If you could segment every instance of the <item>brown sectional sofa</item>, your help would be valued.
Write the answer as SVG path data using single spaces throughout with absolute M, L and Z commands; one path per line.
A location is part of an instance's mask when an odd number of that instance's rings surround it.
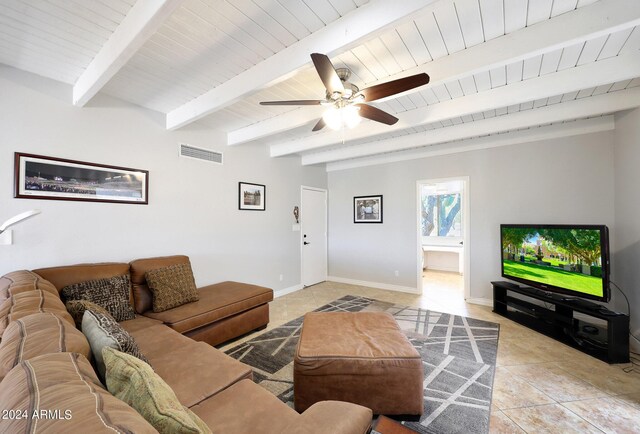
M 173 390 L 181 403 L 192 410 L 216 433 L 365 433 L 369 430 L 372 415 L 369 409 L 349 403 L 333 401 L 319 402 L 300 415 L 253 381 L 251 368 L 211 346 L 268 324 L 268 302 L 272 300 L 272 291 L 266 288 L 232 282 L 225 282 L 200 288 L 200 300 L 158 314 L 151 312 L 144 275 L 146 270 L 188 261 L 186 255 L 134 261 L 130 264 L 89 264 L 9 273 L 0 279 L 0 333 L 4 332 L 0 346 L 0 409 L 13 409 L 14 414 L 27 417 L 0 418 L 0 432 L 19 432 L 35 430 L 42 432 L 156 432 L 137 412 L 111 395 L 99 381 L 90 364 L 91 352 L 84 336 L 77 330 L 58 294 L 60 289 L 69 284 L 130 273 L 133 285 L 132 302 L 137 314 L 135 318 L 120 323 L 134 338 L 156 372 Z M 32 410 L 48 410 L 46 417 L 33 419 Z M 70 418 L 64 417 L 67 409 L 72 413 Z
M 269 321 L 268 303 L 273 300 L 273 291 L 267 288 L 235 282 L 223 282 L 199 288 L 200 300 L 164 312 L 156 313 L 151 311 L 151 293 L 146 284 L 144 276 L 147 271 L 181 263 L 189 263 L 189 257 L 181 255 L 135 260 L 128 264 L 122 263 L 89 264 L 48 268 L 33 270 L 37 275 L 50 282 L 59 290 L 68 285 L 94 279 L 130 274 L 132 285 L 132 302 L 136 313 L 159 320 L 173 329 L 194 339 L 215 345 L 267 325 Z

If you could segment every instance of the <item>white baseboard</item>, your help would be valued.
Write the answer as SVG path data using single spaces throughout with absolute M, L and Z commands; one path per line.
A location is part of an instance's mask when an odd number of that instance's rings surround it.
M 274 291 L 274 298 L 277 298 L 297 291 L 303 288 L 303 284 L 298 284 L 289 287 Z
M 328 276 L 326 280 L 330 281 L 355 285 L 362 286 L 366 286 L 374 288 L 395 291 L 410 293 L 415 294 L 421 294 L 417 288 L 397 285 L 375 282 L 365 281 L 352 279 L 333 276 Z
M 493 300 L 485 298 L 469 298 L 465 300 L 467 303 L 479 305 L 488 306 L 493 306 Z

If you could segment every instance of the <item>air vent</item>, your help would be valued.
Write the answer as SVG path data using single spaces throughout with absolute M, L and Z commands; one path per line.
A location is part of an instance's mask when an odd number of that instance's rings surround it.
M 223 153 L 214 151 L 208 149 L 200 148 L 185 144 L 179 144 L 179 156 L 184 157 L 191 158 L 205 161 L 219 164 L 223 164 Z

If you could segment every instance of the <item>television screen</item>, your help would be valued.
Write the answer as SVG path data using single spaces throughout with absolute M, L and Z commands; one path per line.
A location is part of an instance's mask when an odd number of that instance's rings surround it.
M 541 289 L 603 301 L 609 301 L 608 278 L 608 231 L 606 226 L 568 225 L 509 225 L 503 224 L 501 228 L 502 260 L 502 276 L 506 278 L 527 284 Z

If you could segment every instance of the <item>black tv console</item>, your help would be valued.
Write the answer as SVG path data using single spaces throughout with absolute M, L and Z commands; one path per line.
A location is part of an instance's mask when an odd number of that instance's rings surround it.
M 629 362 L 629 316 L 608 310 L 605 306 L 582 299 L 574 298 L 529 287 L 522 287 L 511 282 L 497 281 L 493 283 L 493 312 L 512 320 L 611 364 Z M 606 328 L 592 323 L 574 318 L 574 311 L 584 315 L 606 321 Z M 542 301 L 553 306 L 545 307 L 520 298 L 513 297 L 509 292 L 523 295 L 529 298 Z

